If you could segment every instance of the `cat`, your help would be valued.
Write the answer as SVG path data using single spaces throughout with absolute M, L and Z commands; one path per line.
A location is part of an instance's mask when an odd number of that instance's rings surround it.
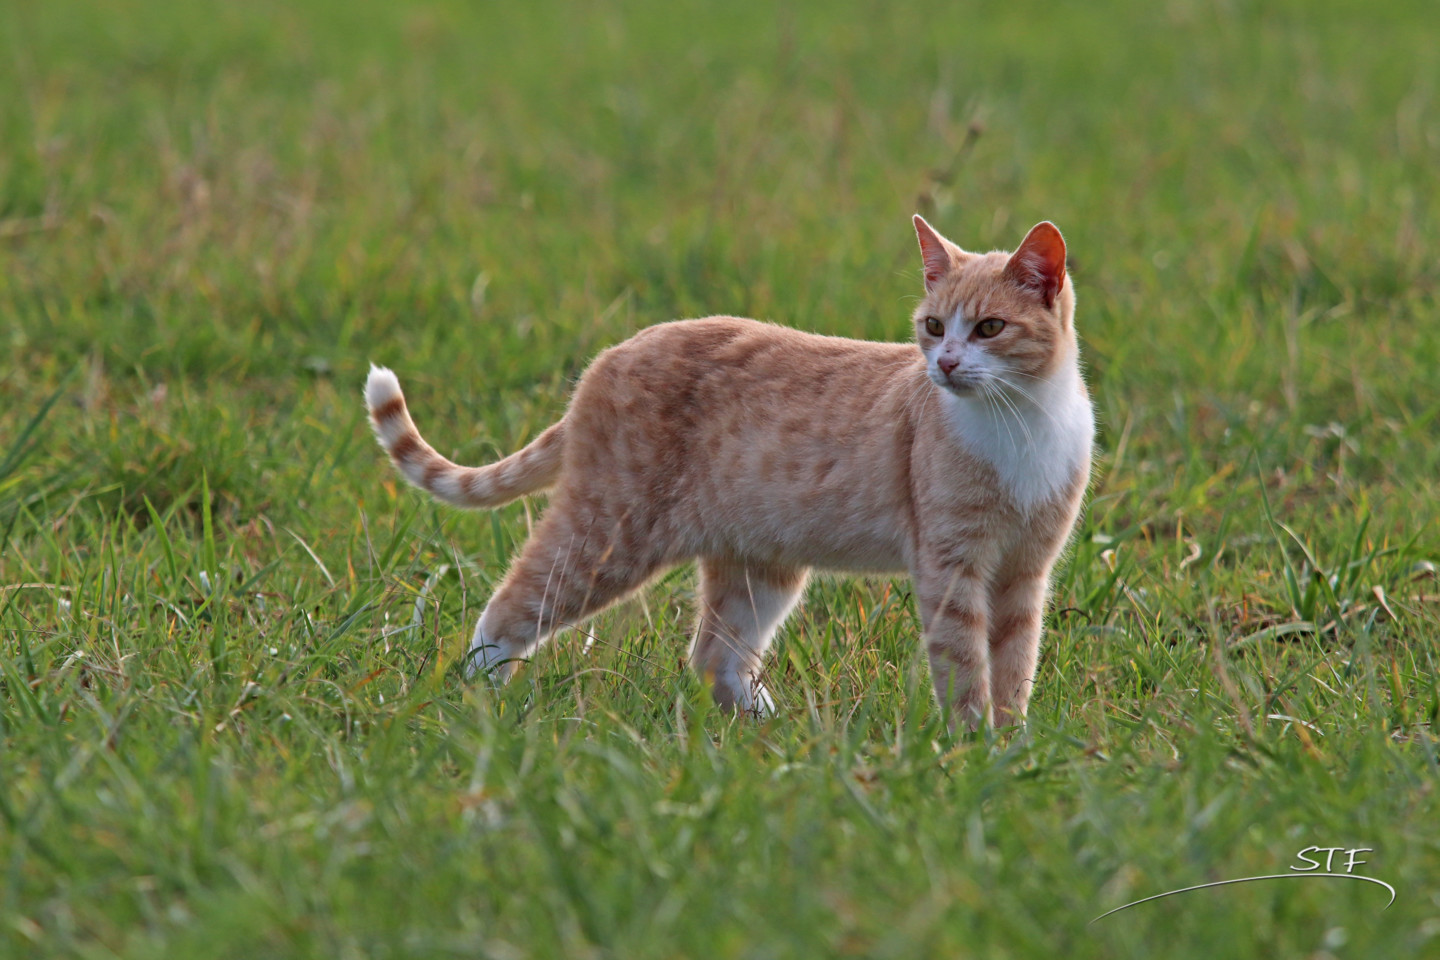
M 489 508 L 550 487 L 549 506 L 480 617 L 470 647 L 468 672 L 489 671 L 503 681 L 555 631 L 578 624 L 676 564 L 697 559 L 699 607 L 689 658 L 723 708 L 763 715 L 775 711 L 762 677 L 765 649 L 803 592 L 809 569 L 911 574 L 935 691 L 953 726 L 1023 723 L 1033 685 L 1050 574 L 1074 526 L 1088 482 L 1095 419 L 1080 367 L 1064 239 L 1048 220 L 1033 227 L 1014 252 L 966 253 L 915 215 L 926 290 L 913 315 L 915 342 L 879 343 L 816 335 L 748 319 L 717 317 L 660 323 L 599 354 L 579 381 L 565 415 L 523 449 L 487 467 L 461 467 L 441 456 L 420 437 L 392 371 L 372 366 L 364 391 L 375 435 L 405 479 L 441 500 L 463 507 Z

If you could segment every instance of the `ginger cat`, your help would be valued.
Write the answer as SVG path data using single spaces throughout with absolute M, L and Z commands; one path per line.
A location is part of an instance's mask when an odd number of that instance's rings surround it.
M 917 344 L 867 342 L 812 334 L 746 319 L 715 317 L 658 324 L 599 354 L 580 380 L 566 414 L 522 450 L 487 467 L 460 467 L 440 455 L 416 431 L 394 373 L 372 367 L 365 389 L 370 418 L 380 443 L 410 483 L 461 507 L 494 507 L 528 493 L 552 487 L 548 509 L 479 618 L 470 649 L 470 671 L 487 670 L 506 678 L 554 632 L 584 620 L 674 565 L 698 559 L 700 604 L 690 657 L 722 707 L 760 714 L 774 710 L 761 676 L 765 648 L 802 593 L 809 569 L 911 573 L 937 696 L 953 720 L 972 726 L 1023 721 L 1033 683 L 1050 571 L 1071 533 L 1088 481 L 1095 421 L 1080 369 L 1064 240 L 1051 222 L 1035 225 L 1014 253 L 966 253 L 915 216 L 926 293 L 913 314 Z

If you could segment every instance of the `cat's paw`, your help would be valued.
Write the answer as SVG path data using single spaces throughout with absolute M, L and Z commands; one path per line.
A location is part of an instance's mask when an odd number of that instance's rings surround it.
M 762 681 L 750 676 L 731 677 L 726 685 L 716 684 L 716 701 L 723 707 L 727 707 L 740 714 L 759 720 L 775 716 L 776 708 L 772 697 Z
M 523 651 L 516 649 L 513 644 L 508 644 L 502 641 L 492 642 L 476 639 L 472 644 L 466 655 L 464 669 L 467 680 L 486 678 L 499 686 L 507 682 L 515 671 Z
M 741 699 L 741 709 L 748 715 L 758 720 L 768 719 L 776 714 L 776 709 L 774 701 L 766 687 L 757 680 L 750 683 L 747 687 L 749 696 Z
M 731 673 L 714 675 L 712 691 L 715 702 L 723 711 L 763 719 L 774 715 L 776 711 L 774 701 L 763 683 L 752 675 Z

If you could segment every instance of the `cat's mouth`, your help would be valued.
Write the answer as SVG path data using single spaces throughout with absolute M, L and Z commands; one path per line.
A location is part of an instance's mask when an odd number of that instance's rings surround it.
M 946 375 L 938 372 L 931 376 L 932 381 L 941 388 L 957 396 L 966 397 L 973 395 L 980 390 L 981 384 L 980 379 L 963 374 L 957 374 Z

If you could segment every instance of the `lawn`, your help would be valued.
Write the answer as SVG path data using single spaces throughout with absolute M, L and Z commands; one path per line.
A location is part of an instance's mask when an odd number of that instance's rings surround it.
M 1440 23 L 1432 0 L 1227 2 L 635 4 L 0 0 L 0 956 L 13 957 L 1149 958 L 1440 957 L 1440 582 L 1440 189 Z M 525 443 L 562 413 L 569 387 L 598 350 L 664 319 L 730 312 L 845 336 L 903 340 L 921 279 L 910 215 L 917 211 L 971 249 L 1010 248 L 1041 218 L 1065 231 L 1079 300 L 1077 323 L 1101 429 L 1090 504 L 1058 576 L 1027 730 L 951 736 L 932 701 L 907 581 L 820 579 L 782 633 L 769 666 L 779 715 L 762 723 L 719 715 L 683 664 L 695 584 L 685 568 L 543 651 L 503 692 L 463 683 L 457 664 L 475 619 L 544 499 L 475 514 L 440 507 L 402 484 L 368 434 L 359 390 L 371 360 L 397 369 L 426 437 L 459 462 L 482 463 Z M 1100 915 L 1133 900 L 1199 884 L 1292 872 L 1307 847 L 1369 848 L 1354 871 L 1393 886 L 1319 878 L 1215 886 Z

